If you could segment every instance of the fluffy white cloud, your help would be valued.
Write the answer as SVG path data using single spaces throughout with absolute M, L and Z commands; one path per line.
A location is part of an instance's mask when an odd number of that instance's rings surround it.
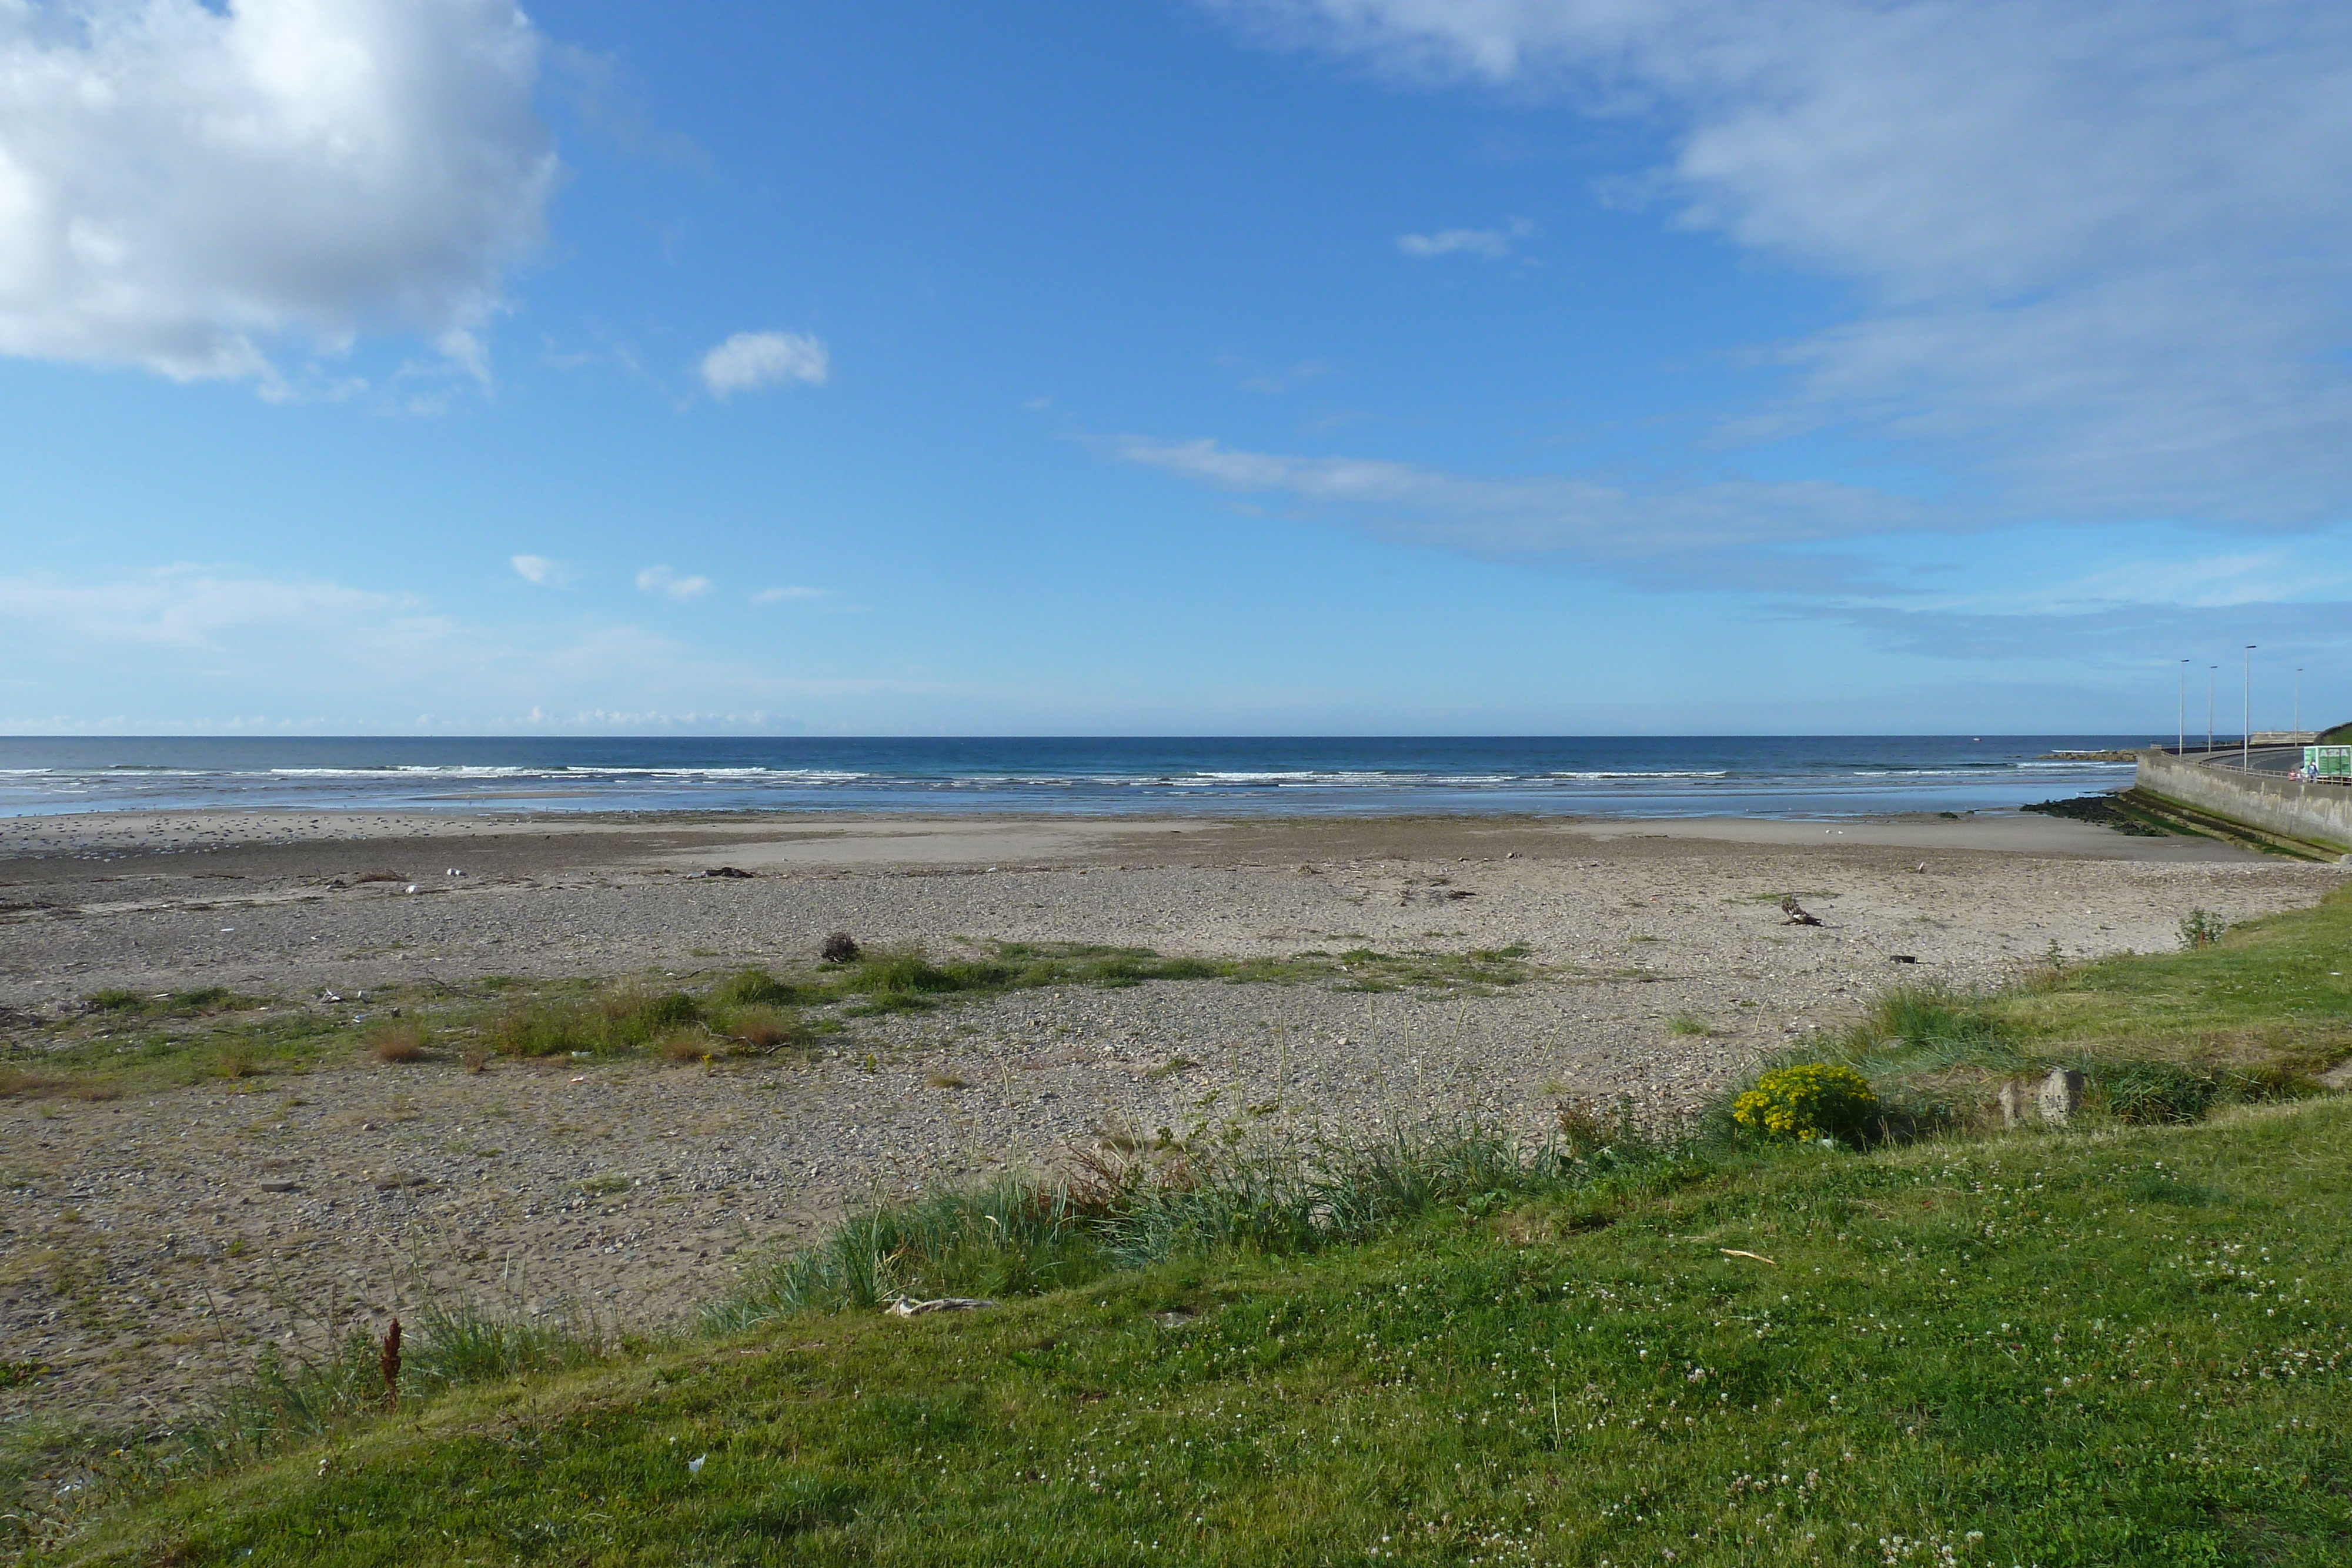
M 1492 260 L 1505 259 L 1511 254 L 1514 241 L 1534 232 L 1532 224 L 1524 219 L 1513 218 L 1504 228 L 1478 230 L 1453 229 L 1426 235 L 1410 233 L 1397 236 L 1396 245 L 1407 256 L 1424 258 L 1458 254 L 1472 255 Z
M 549 558 L 535 555 L 519 554 L 510 558 L 510 563 L 517 573 L 531 583 L 549 586 L 557 580 L 560 572 L 560 564 Z
M 1738 432 L 1760 437 L 1832 419 L 1901 440 L 1991 482 L 1994 504 L 2020 516 L 2188 517 L 2271 525 L 2342 517 L 2352 480 L 2352 7 L 2279 0 L 2216 6 L 2195 0 L 2064 6 L 2019 0 L 1206 0 L 1276 44 L 1349 55 L 1401 81 L 1482 81 L 1659 125 L 1673 149 L 1660 184 L 1686 224 L 1853 284 L 1857 308 L 1844 324 L 1779 348 L 1794 395 Z
M 643 569 L 636 574 L 635 582 L 640 590 L 678 601 L 689 600 L 706 594 L 712 586 L 709 579 L 698 576 L 681 577 L 667 565 L 656 565 Z
M 814 337 L 785 332 L 765 331 L 737 333 L 709 350 L 700 362 L 699 373 L 710 394 L 724 401 L 732 394 L 794 380 L 812 384 L 823 384 L 829 375 L 829 357 L 824 345 Z
M 498 306 L 501 272 L 535 241 L 558 165 L 532 104 L 541 40 L 510 0 L 236 0 L 219 10 L 192 0 L 0 0 L 0 353 L 143 366 L 178 379 L 251 375 L 275 381 L 270 350 L 287 337 L 332 350 L 373 329 L 423 333 L 469 374 L 484 372 L 478 328 Z

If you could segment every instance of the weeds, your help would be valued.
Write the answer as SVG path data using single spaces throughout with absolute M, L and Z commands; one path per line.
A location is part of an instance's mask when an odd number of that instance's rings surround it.
M 2227 927 L 2224 923 L 2200 907 L 2194 909 L 2179 922 L 2178 930 L 2180 946 L 2186 951 L 2216 946 Z
M 172 993 L 148 995 L 120 988 L 101 989 L 84 998 L 85 1008 L 93 1012 L 128 1018 L 182 1019 L 254 1009 L 269 1004 L 268 998 L 237 994 L 216 985 Z
M 1633 1173 L 1655 1173 L 1690 1157 L 1687 1149 L 1647 1138 L 1623 1120 L 1586 1110 L 1570 1135 L 1535 1147 L 1488 1128 L 1402 1131 L 1374 1145 L 1237 1152 L 1173 1150 L 1157 1163 L 1103 1151 L 1060 1178 L 1005 1178 L 985 1186 L 870 1207 L 853 1215 L 823 1242 L 756 1269 L 734 1294 L 709 1312 L 707 1324 L 720 1331 L 804 1312 L 874 1307 L 899 1296 L 962 1295 L 999 1298 L 1035 1294 L 1178 1260 L 1231 1254 L 1296 1256 L 1368 1240 L 1441 1210 L 1478 1218 L 1510 1203 L 1575 1194 Z
M 634 989 L 622 989 L 593 1002 L 569 1000 L 523 1002 L 509 1009 L 489 1029 L 490 1043 L 499 1053 L 518 1057 L 541 1057 L 583 1051 L 599 1055 L 626 1054 L 641 1051 L 703 1019 L 703 1007 L 694 997 L 677 991 L 649 995 Z
M 403 1019 L 383 1025 L 372 1031 L 368 1038 L 368 1054 L 378 1061 L 387 1063 L 413 1062 L 424 1059 L 431 1032 L 417 1021 Z

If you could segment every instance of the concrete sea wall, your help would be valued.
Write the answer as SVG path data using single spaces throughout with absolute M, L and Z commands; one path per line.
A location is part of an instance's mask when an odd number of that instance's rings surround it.
M 2352 786 L 2315 783 L 2207 766 L 2198 761 L 2152 750 L 2138 755 L 2135 788 L 2274 833 L 2343 851 L 2352 851 Z

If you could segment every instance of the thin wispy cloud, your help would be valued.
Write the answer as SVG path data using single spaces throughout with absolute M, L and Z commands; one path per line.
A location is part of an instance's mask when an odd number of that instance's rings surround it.
M 11 673 L 27 681 L 26 693 L 73 693 L 75 711 L 43 715 L 51 732 L 131 727 L 152 733 L 283 727 L 290 715 L 310 728 L 379 727 L 509 731 L 552 714 L 560 725 L 625 729 L 775 720 L 788 704 L 867 702 L 877 696 L 949 690 L 924 683 L 855 675 L 812 679 L 784 676 L 627 624 L 478 624 L 415 594 L 376 591 L 321 579 L 282 577 L 231 567 L 184 565 L 102 577 L 0 576 L 0 621 L 26 630 L 33 644 Z M 0 727 L 41 729 L 0 715 Z
M 1396 236 L 1395 246 L 1407 256 L 1422 258 L 1465 255 L 1497 261 L 1511 256 L 1515 242 L 1534 233 L 1534 225 L 1524 218 L 1512 218 L 1504 227 L 1488 229 L 1449 229 L 1429 234 L 1409 233 Z
M 2282 3 L 2215 9 L 2199 0 L 2056 7 L 2026 0 L 1800 0 L 1763 6 L 1722 0 L 1206 0 L 1265 42 L 1349 57 L 1404 87 L 1486 86 L 1660 128 L 1672 150 L 1654 183 L 1680 224 L 1850 286 L 1848 319 L 1764 351 L 1786 372 L 1785 393 L 1728 424 L 1730 435 L 1763 439 L 1831 423 L 1902 445 L 1997 491 L 1995 504 L 2056 519 L 2172 517 L 2267 528 L 2340 518 L 2352 473 L 2352 8 Z
M 778 586 L 761 589 L 752 595 L 752 602 L 760 604 L 816 601 L 830 597 L 832 591 L 819 588 L 801 586 Z
M 700 361 L 699 374 L 709 392 L 722 402 L 738 393 L 793 382 L 821 386 L 830 375 L 830 360 L 825 347 L 815 338 L 786 331 L 739 332 L 709 351 Z
M 556 584 L 563 574 L 560 563 L 550 558 L 529 554 L 517 554 L 509 559 L 514 570 L 526 580 L 537 585 L 549 586 Z
M 337 353 L 364 332 L 387 328 L 422 335 L 464 376 L 488 377 L 480 328 L 499 307 L 503 274 L 537 242 L 558 165 L 533 104 L 541 44 L 531 26 L 505 0 L 341 0 L 336 5 L 247 4 L 214 8 L 194 0 L 139 0 L 139 4 L 0 5 L 0 354 L 142 367 L 178 380 L 245 376 L 278 395 L 310 395 L 310 372 L 281 369 L 282 350 Z
M 1717 587 L 1731 584 L 1811 593 L 1884 591 L 1874 571 L 1855 559 L 1820 553 L 1790 554 L 1783 547 L 1822 545 L 1927 530 L 1939 522 L 1937 513 L 1905 497 L 1824 481 L 1770 482 L 1731 479 L 1638 489 L 1569 476 L 1480 477 L 1373 458 L 1288 455 L 1236 450 L 1207 439 L 1171 443 L 1129 436 L 1114 444 L 1118 457 L 1232 493 L 1289 499 L 1331 518 L 1390 538 L 1494 558 L 1542 559 L 1607 567 L 1655 586 Z
M 713 586 L 709 579 L 701 576 L 684 576 L 667 565 L 655 565 L 640 570 L 635 576 L 635 584 L 641 591 L 680 601 L 695 599 L 708 593 Z

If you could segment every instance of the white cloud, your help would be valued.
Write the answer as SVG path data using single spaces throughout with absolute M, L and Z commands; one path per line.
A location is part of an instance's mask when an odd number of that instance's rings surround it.
M 478 329 L 498 308 L 501 273 L 536 241 L 558 166 L 532 101 L 541 40 L 510 0 L 242 0 L 217 10 L 194 0 L 0 0 L 0 354 L 146 367 L 174 378 L 256 377 L 282 389 L 270 355 L 283 339 L 332 350 L 375 329 L 420 332 L 467 374 L 488 374 Z
M 828 597 L 832 591 L 823 589 L 801 586 L 786 586 L 763 588 L 752 596 L 752 602 L 762 604 L 789 601 L 802 601 Z
M 732 394 L 794 380 L 812 384 L 824 384 L 829 373 L 829 357 L 824 345 L 814 337 L 785 332 L 765 331 L 737 333 L 709 351 L 700 362 L 699 372 L 710 394 L 724 401 Z
M 2182 517 L 2265 526 L 2340 518 L 2352 476 L 2352 7 L 2263 0 L 2218 9 L 2199 0 L 2072 6 L 2013 0 L 1204 0 L 1276 44 L 1349 55 L 1401 82 L 1479 82 L 1659 126 L 1673 149 L 1659 182 L 1685 224 L 1852 285 L 1851 319 L 1778 349 L 1791 396 L 1738 432 L 1762 437 L 1832 420 L 1899 441 L 1991 485 L 1993 504 L 2022 517 Z
M 698 597 L 708 592 L 712 586 L 709 579 L 698 576 L 681 577 L 667 565 L 656 565 L 643 569 L 635 576 L 636 586 L 644 591 L 659 594 L 681 601 Z
M 1453 229 L 1427 235 L 1408 233 L 1396 237 L 1397 247 L 1408 256 L 1424 258 L 1457 254 L 1472 255 L 1496 261 L 1510 256 L 1514 241 L 1533 233 L 1533 225 L 1525 219 L 1514 218 L 1502 229 Z
M 540 585 L 553 585 L 559 579 L 562 570 L 559 563 L 549 558 L 535 555 L 519 554 L 510 558 L 510 562 L 515 571 L 530 582 Z

